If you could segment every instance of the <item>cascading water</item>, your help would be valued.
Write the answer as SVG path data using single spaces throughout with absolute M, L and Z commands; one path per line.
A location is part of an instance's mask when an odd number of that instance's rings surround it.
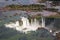
M 42 19 L 42 26 L 40 25 L 38 20 L 35 18 L 33 22 L 33 19 L 31 19 L 31 23 L 30 23 L 28 18 L 24 17 L 21 17 L 22 25 L 18 24 L 21 22 L 17 21 L 14 23 L 5 24 L 5 26 L 11 28 L 15 29 L 19 31 L 27 32 L 28 31 L 35 31 L 40 27 L 45 27 L 45 22 L 43 16 Z
M 45 18 L 44 17 L 40 17 L 42 18 L 42 26 L 44 29 L 45 25 Z
M 23 23 L 23 27 L 26 27 L 30 25 L 29 20 L 27 18 L 23 17 L 21 19 Z

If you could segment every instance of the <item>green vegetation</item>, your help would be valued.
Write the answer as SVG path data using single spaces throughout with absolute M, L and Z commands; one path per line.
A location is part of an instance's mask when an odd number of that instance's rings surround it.
M 57 12 L 58 10 L 59 9 L 51 8 L 47 8 L 48 11 Z
M 25 11 L 23 10 L 30 11 L 40 11 L 46 6 L 42 5 L 35 4 L 27 5 L 12 5 L 14 4 L 6 6 L 6 8 L 10 8 L 10 10 L 22 10 Z
M 0 29 L 0 40 L 53 40 L 54 39 L 48 31 L 44 29 L 37 30 L 36 32 L 34 31 L 28 32 L 28 34 L 22 33 L 19 32 L 13 29 L 7 28 L 3 26 L 1 26 Z
M 0 40 L 53 40 L 53 37 L 51 36 L 51 32 L 50 34 L 47 30 L 44 29 L 40 29 L 35 31 L 28 32 L 28 34 L 22 33 L 20 33 L 20 32 L 13 29 L 7 28 L 5 27 L 3 23 L 5 22 L 3 21 L 2 20 L 0 24 L 2 24 L 2 26 L 0 26 Z M 37 18 L 39 18 L 38 16 Z
M 52 15 L 47 17 L 48 18 L 60 18 L 60 14 L 57 13 L 56 15 Z

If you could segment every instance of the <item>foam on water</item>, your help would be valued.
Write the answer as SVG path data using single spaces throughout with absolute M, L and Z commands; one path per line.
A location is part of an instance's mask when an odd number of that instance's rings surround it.
M 21 20 L 23 24 L 22 25 L 18 24 L 21 22 L 17 21 L 15 23 L 11 22 L 9 24 L 5 24 L 6 27 L 15 29 L 15 30 L 23 32 L 31 31 L 35 31 L 40 27 L 41 27 L 45 26 L 43 17 L 42 19 L 42 23 L 43 21 L 42 25 L 38 23 L 40 22 L 36 19 L 34 19 L 34 22 L 31 18 L 31 24 L 28 19 L 29 18 L 21 17 Z

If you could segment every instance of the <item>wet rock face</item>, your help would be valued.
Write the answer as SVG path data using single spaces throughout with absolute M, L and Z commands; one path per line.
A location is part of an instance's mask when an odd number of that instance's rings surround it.
M 54 27 L 59 30 L 60 30 L 60 18 L 56 18 L 54 22 Z
M 54 22 L 54 18 L 45 18 L 45 22 L 46 20 L 45 24 L 46 26 L 49 25 Z

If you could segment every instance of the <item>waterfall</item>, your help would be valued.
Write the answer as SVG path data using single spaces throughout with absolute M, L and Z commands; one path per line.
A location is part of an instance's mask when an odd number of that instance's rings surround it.
M 15 25 L 16 23 L 16 27 L 17 26 L 21 25 L 19 23 L 19 21 L 16 21 Z
M 21 17 L 21 19 L 23 23 L 23 27 L 26 27 L 30 25 L 29 20 L 27 18 L 23 17 Z
M 44 29 L 45 25 L 45 18 L 44 17 L 40 17 L 42 18 L 42 26 Z
M 17 21 L 14 23 L 13 22 L 8 24 L 5 24 L 5 26 L 10 28 L 10 27 L 17 30 L 18 31 L 26 32 L 29 31 L 35 31 L 40 27 L 42 26 L 40 25 L 38 20 L 35 18 L 33 22 L 33 19 L 31 19 L 31 23 L 29 23 L 29 19 L 25 17 L 21 17 L 22 25 L 18 24 L 21 22 Z M 44 20 L 42 24 L 44 25 Z

